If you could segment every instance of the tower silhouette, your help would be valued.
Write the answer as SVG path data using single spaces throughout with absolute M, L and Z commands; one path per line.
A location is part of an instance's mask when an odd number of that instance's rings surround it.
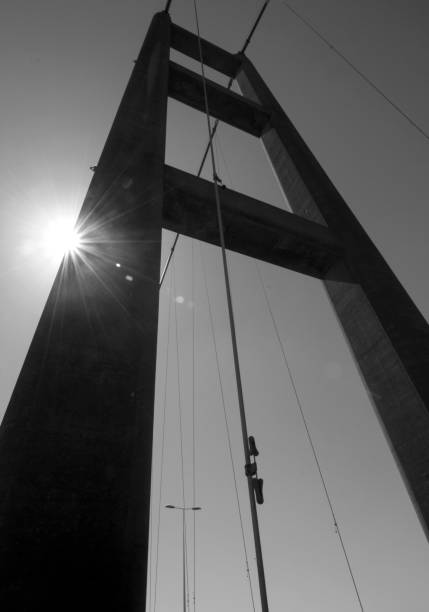
M 168 12 L 155 14 L 109 134 L 80 213 L 79 224 L 90 247 L 82 259 L 65 258 L 58 273 L 15 388 L 0 431 L 0 542 L 2 559 L 0 601 L 3 610 L 94 610 L 134 612 L 144 609 L 148 535 L 161 238 L 162 227 L 214 244 L 220 244 L 212 183 L 164 164 L 168 96 L 204 112 L 204 97 L 201 76 L 169 60 L 170 47 L 199 60 L 198 37 L 171 22 Z M 210 114 L 261 139 L 293 212 L 289 213 L 229 189 L 221 192 L 226 245 L 229 249 L 321 279 L 354 354 L 425 530 L 429 523 L 429 329 L 427 323 L 316 160 L 248 58 L 241 54 L 233 54 L 202 40 L 203 63 L 238 81 L 243 97 L 209 80 L 207 86 Z

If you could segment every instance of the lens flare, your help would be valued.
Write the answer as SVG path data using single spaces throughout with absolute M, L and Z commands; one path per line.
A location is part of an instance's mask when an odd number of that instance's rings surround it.
M 45 251 L 48 256 L 57 257 L 61 257 L 68 254 L 72 255 L 77 252 L 82 242 L 80 234 L 69 221 L 63 220 L 56 220 L 50 222 L 44 231 L 43 240 L 42 240 Z

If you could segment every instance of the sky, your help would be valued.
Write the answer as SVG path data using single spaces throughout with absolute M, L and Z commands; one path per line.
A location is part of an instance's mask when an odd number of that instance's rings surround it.
M 429 548 L 358 372 L 320 282 L 271 266 L 231 253 L 229 259 L 249 433 L 257 437 L 259 475 L 264 478 L 265 504 L 258 507 L 270 610 L 356 612 L 359 608 L 267 308 L 259 275 L 264 283 L 319 458 L 365 612 L 424 612 L 428 606 Z M 44 249 L 44 235 L 53 219 L 76 218 L 103 145 L 152 15 L 165 5 L 157 0 L 37 1 L 4 2 L 0 33 L 0 70 L 2 77 L 0 164 L 1 195 L 0 218 L 1 289 L 0 330 L 0 411 L 5 409 L 61 259 Z M 161 292 L 154 446 L 152 546 L 147 610 L 154 610 L 156 542 L 159 504 L 182 504 L 178 388 L 182 411 L 186 504 L 192 504 L 192 390 L 194 386 L 196 503 L 203 508 L 196 518 L 196 609 L 206 612 L 227 608 L 242 611 L 252 610 L 227 443 L 206 288 L 209 294 L 253 586 L 258 610 L 259 606 L 225 299 L 219 250 L 182 238 Z M 429 143 L 289 12 L 280 0 L 272 0 L 247 53 L 346 200 L 427 319 L 429 315 L 427 179 Z M 428 133 L 429 129 L 427 76 L 429 9 L 424 1 L 294 0 L 293 5 Z M 287 207 L 258 140 L 222 125 L 216 143 L 220 178 L 230 187 L 281 207 Z M 230 51 L 239 50 L 262 3 L 254 0 L 199 0 L 201 35 Z M 179 513 L 161 508 L 156 611 L 181 609 L 181 526 Z M 207 138 L 204 115 L 170 100 L 167 135 L 166 163 L 195 173 Z M 172 0 L 172 21 L 194 31 L 191 0 Z M 163 486 L 158 502 L 164 392 L 166 416 Z M 164 261 L 173 237 L 165 232 L 163 254 Z M 193 538 L 188 538 L 191 591 Z M 174 59 L 197 70 L 198 66 L 175 53 Z M 227 79 L 210 71 L 208 75 L 224 84 Z

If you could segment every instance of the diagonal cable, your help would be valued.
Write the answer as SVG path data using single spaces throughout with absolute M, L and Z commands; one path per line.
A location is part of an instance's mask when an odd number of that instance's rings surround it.
M 427 140 L 429 140 L 429 134 L 422 128 L 400 107 L 389 97 L 368 77 L 358 68 L 336 47 L 324 36 L 321 33 L 311 22 L 295 10 L 288 2 L 284 2 L 284 4 L 288 10 L 318 37 L 323 43 L 329 47 L 331 51 L 339 57 L 359 76 L 393 108 L 415 129 Z
M 310 431 L 303 407 L 286 353 L 283 341 L 282 342 L 276 320 L 271 306 L 266 288 L 257 262 L 255 262 L 259 280 L 262 288 L 265 300 L 270 316 L 275 334 L 292 387 L 306 434 L 320 478 L 324 492 L 331 514 L 335 530 L 338 536 L 354 589 L 361 611 L 364 612 L 363 606 L 358 588 L 351 565 L 334 509 L 333 505 L 313 440 Z
M 163 408 L 162 433 L 161 446 L 161 457 L 159 489 L 158 496 L 159 502 L 158 506 L 157 529 L 155 567 L 154 590 L 154 612 L 156 612 L 158 575 L 159 557 L 159 546 L 160 532 L 161 514 L 162 492 L 164 468 L 165 446 L 166 411 L 167 399 L 167 390 L 169 363 L 170 343 L 170 332 L 171 310 L 172 277 L 170 273 L 170 283 L 168 295 L 169 299 L 168 313 L 167 336 L 166 361 L 164 381 Z

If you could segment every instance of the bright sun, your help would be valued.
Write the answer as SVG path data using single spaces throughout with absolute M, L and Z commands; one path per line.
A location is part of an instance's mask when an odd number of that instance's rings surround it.
M 81 244 L 81 238 L 79 232 L 75 229 L 70 221 L 66 220 L 58 220 L 49 222 L 44 231 L 42 242 L 47 255 L 55 257 L 62 257 L 63 255 L 76 253 Z

